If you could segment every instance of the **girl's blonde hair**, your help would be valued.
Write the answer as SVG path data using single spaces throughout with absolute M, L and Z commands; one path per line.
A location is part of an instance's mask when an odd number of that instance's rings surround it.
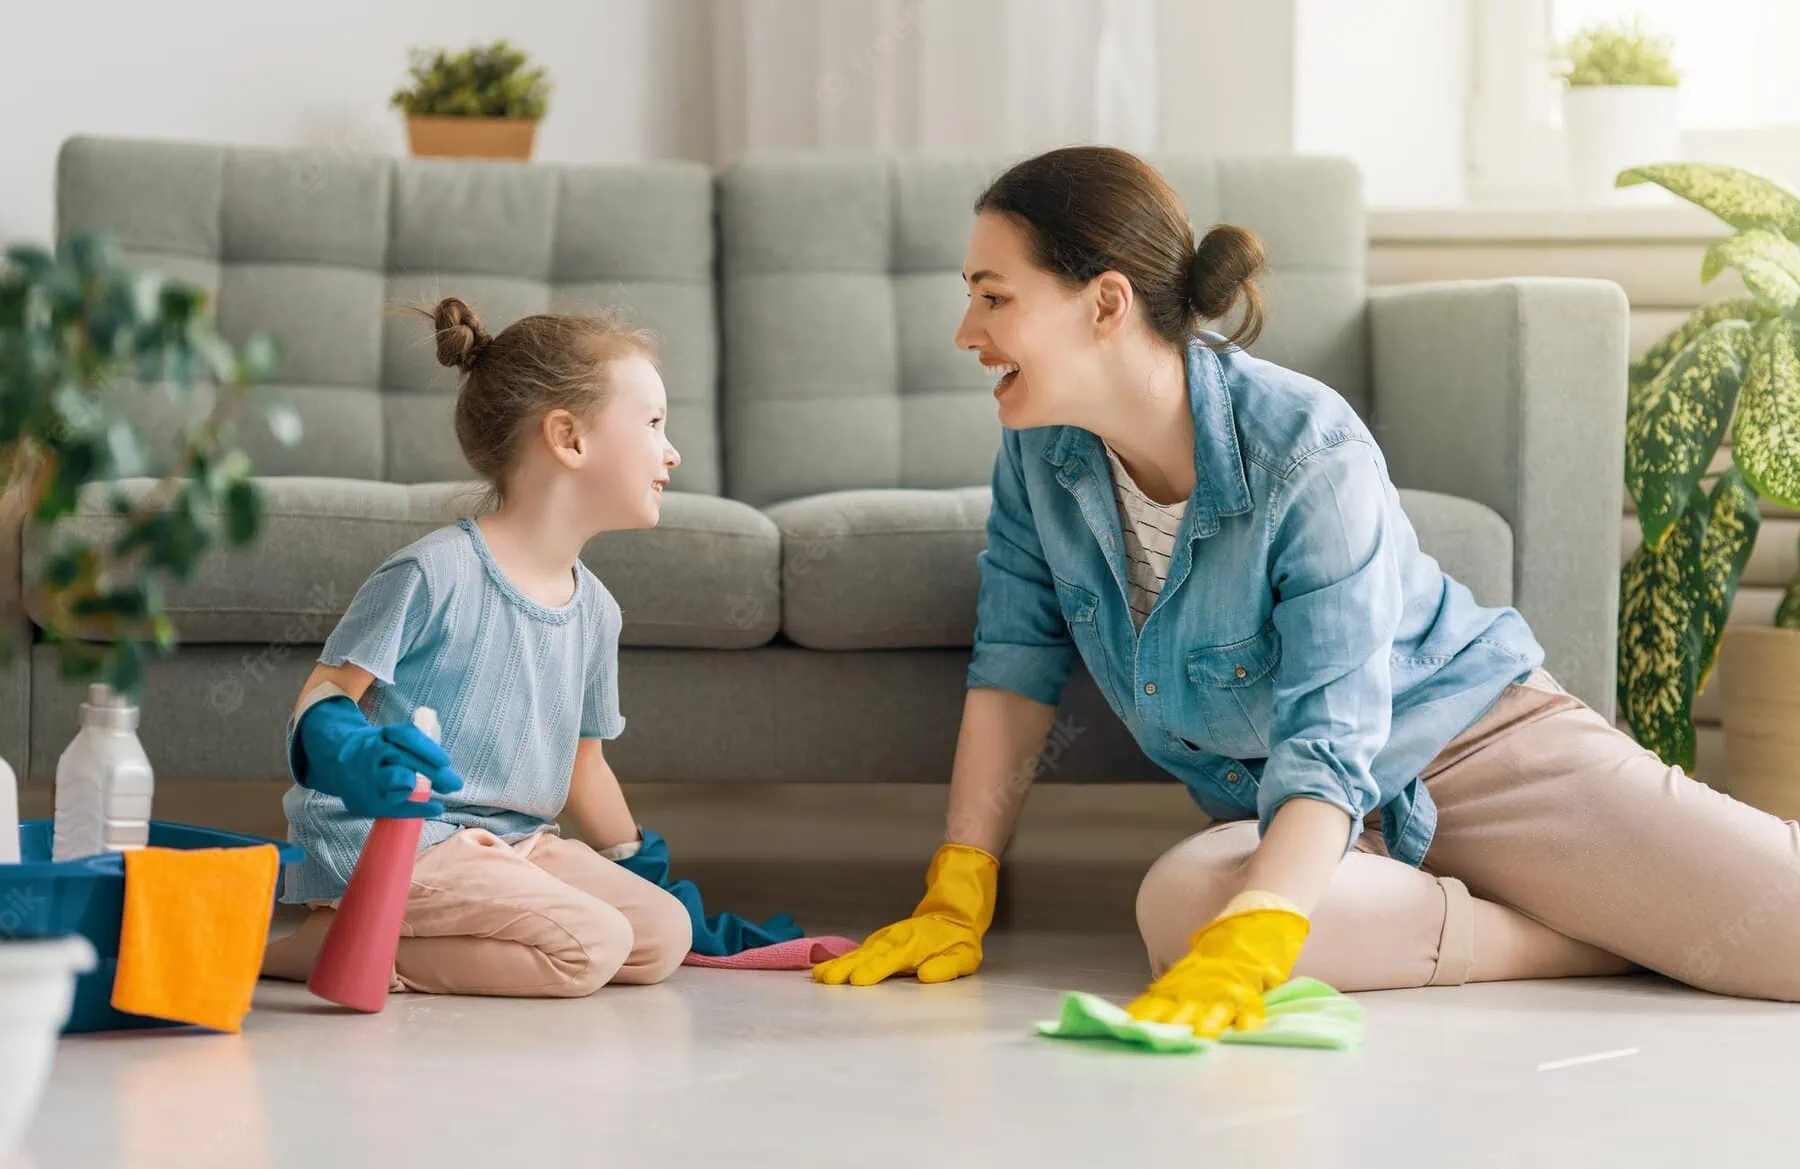
M 651 336 L 609 315 L 534 314 L 519 319 L 494 336 L 487 332 L 475 312 L 462 299 L 447 297 L 426 313 L 433 318 L 438 361 L 464 374 L 454 409 L 455 434 L 467 462 L 489 484 L 484 503 L 490 507 L 504 501 L 507 481 L 517 464 L 521 442 L 547 411 L 561 408 L 584 417 L 604 406 L 611 393 L 608 365 L 628 356 L 654 357 Z

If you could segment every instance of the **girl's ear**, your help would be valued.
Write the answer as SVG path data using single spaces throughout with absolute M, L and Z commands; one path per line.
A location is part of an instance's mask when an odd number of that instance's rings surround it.
M 567 409 L 558 408 L 546 412 L 541 423 L 541 435 L 552 456 L 565 465 L 573 467 L 585 457 L 585 440 L 575 415 Z

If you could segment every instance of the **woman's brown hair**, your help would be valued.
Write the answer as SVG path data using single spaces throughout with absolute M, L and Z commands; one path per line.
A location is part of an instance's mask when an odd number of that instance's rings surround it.
M 1224 343 L 1247 346 L 1255 341 L 1263 325 L 1263 302 L 1256 280 L 1267 258 L 1262 244 L 1249 230 L 1230 224 L 1215 225 L 1197 244 L 1180 197 L 1157 171 L 1135 155 L 1109 146 L 1079 146 L 1056 149 L 1016 164 L 993 182 L 975 203 L 974 211 L 1004 213 L 1019 223 L 1029 236 L 1034 262 L 1072 286 L 1080 286 L 1107 271 L 1118 271 L 1129 280 L 1148 323 L 1161 339 L 1183 346 L 1205 322 L 1225 319 L 1242 300 L 1243 315 Z
M 507 479 L 516 466 L 521 441 L 546 412 L 561 408 L 583 418 L 605 405 L 611 389 L 606 369 L 612 362 L 631 355 L 654 356 L 650 336 L 607 315 L 535 314 L 518 319 L 496 335 L 489 335 L 474 311 L 462 300 L 448 296 L 431 309 L 417 309 L 434 320 L 437 360 L 464 374 L 454 409 L 454 431 L 467 462 L 489 484 L 488 505 L 504 501 Z

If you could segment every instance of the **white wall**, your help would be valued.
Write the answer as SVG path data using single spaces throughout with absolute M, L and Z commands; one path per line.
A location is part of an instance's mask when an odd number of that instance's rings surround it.
M 1364 169 L 1366 199 L 1374 206 L 1458 203 L 1464 196 L 1466 95 L 1469 75 L 1468 0 L 1163 0 L 1160 56 L 1162 149 L 1174 153 L 1260 153 L 1293 151 L 1349 156 Z
M 266 3 L 259 0 L 111 0 L 82 4 L 26 0 L 7 8 L 7 66 L 1 72 L 0 241 L 50 239 L 53 229 L 53 183 L 56 148 L 71 133 L 164 136 L 278 146 L 318 146 L 345 151 L 399 153 L 405 149 L 402 116 L 385 103 L 404 77 L 409 47 L 462 47 L 504 35 L 532 53 L 549 71 L 556 90 L 539 131 L 537 157 L 547 161 L 610 161 L 657 157 L 710 156 L 711 64 L 707 0 L 309 0 L 304 3 Z
M 1365 198 L 1372 205 L 1439 205 L 1465 200 L 1466 118 L 1469 71 L 1468 6 L 1458 0 L 1297 0 L 1295 149 L 1302 152 L 1346 154 L 1358 162 L 1364 174 Z

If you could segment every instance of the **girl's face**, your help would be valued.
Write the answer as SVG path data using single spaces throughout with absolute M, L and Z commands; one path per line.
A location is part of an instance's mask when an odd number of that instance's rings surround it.
M 985 369 L 994 375 L 1000 423 L 1013 430 L 1056 424 L 1085 425 L 1096 407 L 1094 390 L 1099 336 L 1096 329 L 1106 321 L 1096 282 L 1074 290 L 1032 261 L 1025 233 L 1011 216 L 986 211 L 976 217 L 966 251 L 963 272 L 971 300 L 954 337 L 958 347 L 977 352 Z
M 576 443 L 583 456 L 573 468 L 583 478 L 585 496 L 593 500 L 602 530 L 649 528 L 658 524 L 664 491 L 673 469 L 680 464 L 680 454 L 666 437 L 666 390 L 654 365 L 645 357 L 634 355 L 613 361 L 607 371 L 613 392 Z

